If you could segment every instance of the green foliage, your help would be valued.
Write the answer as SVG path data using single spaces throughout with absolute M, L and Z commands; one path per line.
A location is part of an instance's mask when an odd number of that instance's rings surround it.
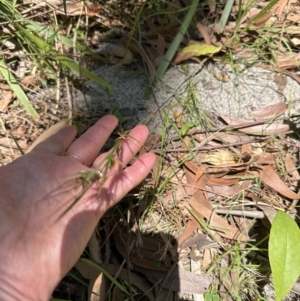
M 152 86 L 156 86 L 157 82 L 161 80 L 163 76 L 171 62 L 181 42 L 189 27 L 196 10 L 199 3 L 199 0 L 193 0 L 183 21 L 177 33 L 167 51 L 165 54 L 161 63 L 156 71 L 156 76 Z M 146 100 L 147 99 L 149 98 L 152 92 L 152 88 L 150 86 L 146 91 L 144 96 Z
M 231 0 L 227 1 L 224 9 L 220 20 L 217 26 L 218 30 L 219 29 L 222 33 L 226 24 L 232 9 L 233 3 L 234 5 L 234 0 Z
M 35 118 L 39 115 L 31 104 L 27 96 L 24 92 L 22 88 L 21 88 L 13 74 L 9 71 L 8 67 L 3 59 L 0 59 L 0 72 L 15 93 L 17 97 L 30 115 L 34 118 Z
M 38 70 L 43 70 L 43 74 L 48 78 L 56 78 L 58 69 L 63 70 L 66 75 L 71 71 L 80 73 L 80 75 L 92 80 L 99 84 L 108 90 L 111 88 L 106 82 L 88 70 L 82 67 L 70 57 L 59 53 L 54 46 L 57 41 L 70 48 L 74 48 L 82 55 L 87 54 L 96 56 L 92 52 L 82 45 L 76 40 L 67 37 L 60 33 L 60 28 L 53 29 L 48 24 L 45 26 L 36 22 L 25 20 L 21 13 L 18 12 L 19 7 L 16 1 L 11 1 L 5 0 L 0 2 L 0 22 L 2 25 L 2 31 L 9 33 L 0 37 L 0 42 L 8 40 L 13 40 L 17 41 L 17 46 L 21 48 L 31 59 Z M 19 79 L 14 76 L 11 72 L 5 56 L 0 56 L 0 77 L 4 78 L 14 92 L 21 103 L 32 117 L 36 118 L 38 115 L 19 83 Z M 64 9 L 66 9 L 66 2 L 64 1 Z
M 220 301 L 220 296 L 219 296 L 217 288 L 213 287 L 212 287 L 210 292 L 205 293 L 204 296 L 204 300 L 207 301 Z
M 280 301 L 289 293 L 300 274 L 300 234 L 298 226 L 294 220 L 287 214 L 279 210 L 273 221 L 270 233 L 269 246 L 269 258 L 273 277 L 273 281 L 276 294 L 276 301 Z

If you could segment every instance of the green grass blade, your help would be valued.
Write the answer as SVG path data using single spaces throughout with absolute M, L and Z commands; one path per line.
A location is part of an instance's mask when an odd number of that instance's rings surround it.
M 113 284 L 117 286 L 120 290 L 128 295 L 128 292 L 126 288 L 122 285 L 109 273 L 104 269 L 97 264 L 90 260 L 85 258 L 82 258 L 81 260 L 86 263 L 95 268 L 104 274 Z
M 87 78 L 88 78 L 94 81 L 102 86 L 106 89 L 111 90 L 112 88 L 109 84 L 96 75 L 91 72 L 85 68 L 82 67 L 71 59 L 69 57 L 61 55 L 56 55 L 52 57 L 63 65 L 69 68 L 74 71 L 78 72 Z
M 58 39 L 60 41 L 66 46 L 72 48 L 74 47 L 74 43 L 73 39 L 69 38 L 62 34 L 58 33 L 58 30 L 56 31 L 50 29 L 49 26 L 45 26 L 36 22 L 32 21 L 28 21 L 27 23 L 24 23 L 24 28 L 28 30 L 39 34 L 39 36 L 45 39 L 55 35 Z M 76 50 L 80 51 L 83 54 L 87 54 L 93 56 L 99 56 L 98 54 L 93 52 L 87 47 L 77 42 L 76 41 L 75 46 Z
M 234 3 L 234 0 L 227 0 L 225 7 L 220 20 L 217 26 L 218 30 L 222 32 L 223 32 L 224 28 L 226 24 L 231 11 L 232 7 Z
M 156 72 L 155 79 L 152 85 L 153 86 L 155 86 L 159 80 L 161 80 L 163 76 L 171 62 L 183 38 L 186 33 L 198 6 L 199 2 L 199 0 L 193 0 L 191 5 L 175 37 L 167 51 L 164 56 L 163 59 Z M 145 93 L 144 97 L 147 99 L 150 95 L 152 91 L 152 87 L 149 87 Z
M 88 78 L 94 81 L 102 86 L 107 90 L 111 90 L 111 86 L 99 77 L 91 72 L 85 68 L 82 67 L 70 58 L 66 56 L 62 55 L 59 55 L 55 49 L 54 49 L 47 43 L 42 39 L 35 35 L 31 33 L 20 25 L 16 26 L 35 44 L 46 53 L 53 59 L 57 61 L 64 66 L 67 67 L 72 70 L 78 72 L 87 78 Z
M 10 133 L 10 134 L 12 138 L 14 141 L 14 142 L 16 145 L 22 156 L 26 154 L 25 153 L 19 144 L 17 140 L 11 132 Z
M 21 88 L 13 74 L 9 71 L 8 67 L 2 58 L 1 60 L 0 58 L 0 71 L 3 76 L 20 101 L 23 106 L 24 106 L 26 110 L 33 118 L 37 118 L 38 114 L 30 102 L 27 96 L 24 92 L 22 88 Z
M 251 21 L 251 23 L 254 23 L 270 10 L 270 9 L 276 5 L 279 0 L 273 0 L 267 4 Z

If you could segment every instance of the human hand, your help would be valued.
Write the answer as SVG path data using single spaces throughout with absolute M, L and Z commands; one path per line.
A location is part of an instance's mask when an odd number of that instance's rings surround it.
M 121 143 L 119 150 L 115 155 L 115 164 L 105 172 L 103 163 L 110 153 L 104 153 L 97 157 L 100 150 L 117 124 L 117 119 L 113 116 L 105 116 L 73 143 L 76 133 L 75 128 L 68 126 L 38 145 L 29 153 L 19 158 L 12 163 L 0 169 L 0 218 L 1 222 L 0 233 L 0 252 L 1 256 L 0 269 L 0 300 L 48 300 L 55 287 L 61 279 L 77 261 L 84 249 L 94 229 L 102 215 L 144 179 L 153 167 L 155 160 L 154 154 L 144 154 L 131 166 L 124 168 L 133 158 L 145 141 L 148 135 L 148 129 L 144 126 L 137 126 L 130 132 L 130 136 Z M 101 173 L 106 173 L 105 182 L 99 185 L 99 180 L 87 187 L 80 179 L 80 173 L 90 171 L 101 165 Z M 64 156 L 65 153 L 77 156 L 80 160 L 70 155 Z M 79 201 L 70 208 L 75 200 Z M 85 162 L 87 166 L 81 163 Z

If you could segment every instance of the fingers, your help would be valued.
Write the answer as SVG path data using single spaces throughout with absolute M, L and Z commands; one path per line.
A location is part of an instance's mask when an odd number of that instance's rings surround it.
M 114 157 L 115 155 L 114 161 L 118 163 L 111 170 L 107 176 L 108 177 L 115 173 L 121 171 L 132 159 L 137 153 L 145 142 L 148 136 L 149 132 L 148 128 L 143 125 L 138 125 L 131 131 L 126 139 L 122 141 L 121 145 L 118 147 L 118 151 L 115 150 Z M 93 166 L 96 167 L 100 166 L 100 170 L 102 169 L 106 158 L 112 151 L 102 154 L 94 161 Z
M 76 130 L 74 127 L 70 126 L 66 126 L 58 131 L 58 132 L 54 134 L 33 148 L 32 151 L 49 152 L 54 153 L 60 155 L 64 154 L 64 153 L 74 139 L 76 135 Z
M 75 155 L 78 157 L 88 166 L 91 164 L 110 135 L 115 128 L 117 126 L 118 122 L 117 118 L 111 115 L 109 115 L 102 118 L 93 126 L 84 133 L 81 137 L 74 141 L 67 151 L 67 153 Z
M 101 201 L 98 208 L 99 214 L 100 216 L 107 210 L 119 201 L 131 190 L 135 187 L 146 178 L 149 173 L 155 164 L 156 158 L 153 153 L 147 153 L 142 156 L 131 166 L 107 179 L 102 188 L 101 189 L 99 197 Z

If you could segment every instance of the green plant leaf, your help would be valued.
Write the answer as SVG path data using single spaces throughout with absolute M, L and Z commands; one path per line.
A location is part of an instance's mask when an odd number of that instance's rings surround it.
M 300 232 L 297 224 L 289 215 L 279 210 L 273 221 L 270 233 L 269 246 L 269 258 L 273 277 L 273 281 L 276 294 L 276 301 L 282 300 L 291 289 L 299 276 L 300 268 Z
M 219 31 L 223 32 L 225 26 L 228 20 L 228 18 L 232 9 L 233 3 L 234 5 L 234 0 L 229 0 L 225 2 L 227 3 L 226 4 L 224 9 L 220 20 L 217 26 L 218 30 L 221 30 Z
M 183 125 L 181 129 L 181 134 L 182 136 L 186 135 L 187 132 L 192 128 L 197 125 L 197 122 L 191 121 L 189 122 L 188 122 L 184 124 Z
M 8 67 L 3 59 L 0 59 L 0 72 L 3 76 L 7 82 L 7 83 L 11 88 L 14 92 L 21 103 L 25 108 L 28 113 L 34 118 L 38 117 L 38 114 L 30 102 L 27 96 L 24 92 L 22 88 L 21 88 L 13 74 L 9 71 Z
M 99 77 L 91 72 L 85 68 L 82 67 L 70 58 L 64 55 L 60 55 L 51 45 L 47 43 L 42 39 L 35 35 L 27 31 L 26 29 L 19 25 L 16 25 L 19 30 L 25 35 L 35 44 L 41 49 L 46 52 L 48 56 L 57 61 L 61 64 L 70 69 L 79 73 L 87 78 L 88 78 L 94 81 L 104 87 L 105 89 L 110 90 L 112 87 L 107 83 Z
M 156 71 L 156 76 L 152 85 L 147 88 L 143 97 L 148 100 L 152 92 L 153 87 L 155 87 L 157 83 L 161 80 L 163 76 L 171 62 L 181 42 L 189 27 L 196 10 L 199 3 L 199 0 L 192 0 L 191 4 L 177 33 L 167 51 L 164 56 L 162 61 Z
M 62 64 L 70 69 L 79 73 L 85 77 L 90 79 L 94 81 L 104 87 L 105 89 L 110 90 L 113 88 L 106 82 L 96 75 L 91 72 L 85 68 L 84 68 L 78 64 L 70 58 L 66 56 L 60 55 L 56 55 L 52 57 Z

